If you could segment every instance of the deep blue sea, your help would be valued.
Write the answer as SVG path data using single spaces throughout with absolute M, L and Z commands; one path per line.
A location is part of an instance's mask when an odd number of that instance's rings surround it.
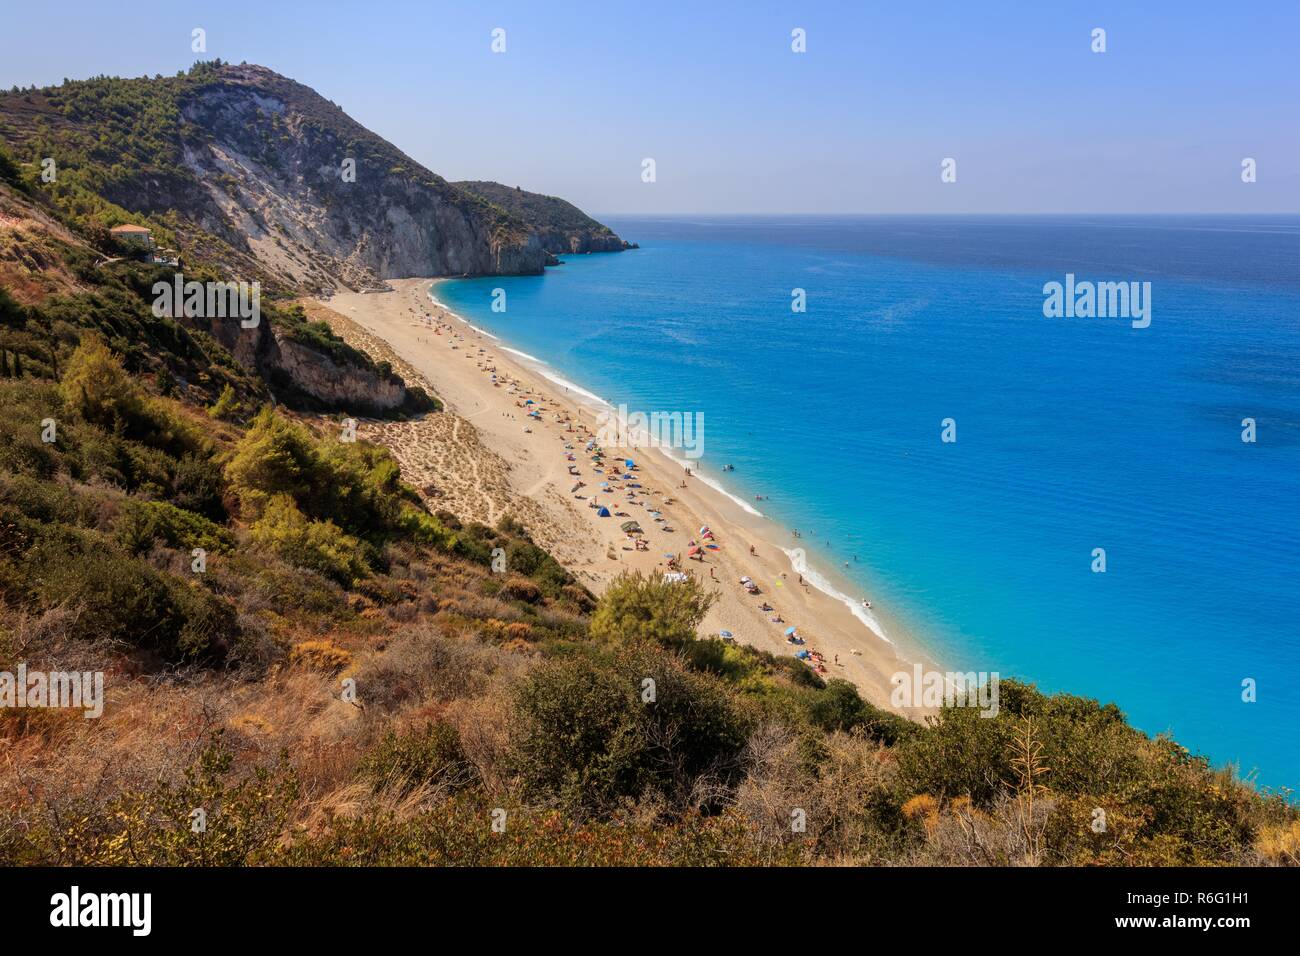
M 569 258 L 543 276 L 451 281 L 435 294 L 460 314 L 604 399 L 636 410 L 704 412 L 706 471 L 735 464 L 722 482 L 781 523 L 802 530 L 811 565 L 841 574 L 944 665 L 1024 677 L 1041 686 L 1114 701 L 1148 733 L 1165 731 L 1218 764 L 1233 761 L 1268 787 L 1300 785 L 1300 217 L 697 217 L 605 220 L 640 250 Z M 1151 325 L 1141 330 L 1122 318 L 1044 318 L 1043 285 L 1068 273 L 1084 281 L 1151 281 Z M 506 289 L 507 312 L 491 312 L 492 289 Z M 941 443 L 941 421 L 956 420 L 956 442 Z M 790 310 L 794 288 L 806 289 L 806 313 Z M 1094 548 L 1106 549 L 1106 573 L 1092 572 Z M 1256 442 L 1242 442 L 1244 418 L 1257 421 Z M 1241 699 L 1246 678 L 1256 681 L 1257 702 Z

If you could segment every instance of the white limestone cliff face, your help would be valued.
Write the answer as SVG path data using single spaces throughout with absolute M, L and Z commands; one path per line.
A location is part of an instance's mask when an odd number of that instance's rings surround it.
M 461 192 L 358 124 L 310 90 L 260 67 L 227 67 L 220 80 L 190 95 L 182 105 L 184 162 L 207 193 L 202 227 L 238 249 L 247 249 L 269 273 L 288 284 L 317 290 L 376 287 L 386 278 L 439 275 L 539 274 L 548 259 L 540 241 L 521 223 L 490 204 Z

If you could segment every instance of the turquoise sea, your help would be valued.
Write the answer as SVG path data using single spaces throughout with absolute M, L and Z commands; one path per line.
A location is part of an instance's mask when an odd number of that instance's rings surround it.
M 1233 760 L 1267 786 L 1300 785 L 1300 217 L 690 217 L 647 219 L 614 216 L 603 220 L 642 248 L 624 253 L 569 257 L 543 276 L 458 280 L 438 285 L 436 296 L 470 321 L 603 399 L 635 410 L 704 413 L 704 469 L 733 492 L 788 528 L 799 528 L 813 568 L 840 575 L 946 666 L 1026 677 L 1041 686 L 1114 701 L 1146 732 L 1166 731 L 1219 764 Z M 1139 330 L 1126 318 L 1044 318 L 1043 285 L 1076 280 L 1151 282 L 1151 325 Z M 941 421 L 956 422 L 956 442 L 941 442 Z M 795 288 L 806 291 L 806 313 L 790 309 Z M 506 290 L 506 312 L 490 309 L 497 287 Z M 1241 440 L 1246 418 L 1256 421 L 1256 442 Z M 1092 571 L 1096 548 L 1105 549 L 1106 573 Z M 1242 701 L 1247 679 L 1255 681 L 1257 701 Z

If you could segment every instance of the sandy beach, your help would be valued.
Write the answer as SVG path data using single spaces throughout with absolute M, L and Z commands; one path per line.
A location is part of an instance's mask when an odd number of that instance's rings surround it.
M 476 329 L 428 297 L 431 279 L 391 280 L 392 292 L 338 294 L 327 302 L 308 300 L 304 304 L 312 318 L 327 321 L 344 340 L 389 363 L 411 383 L 423 385 L 444 403 L 445 410 L 412 422 L 361 421 L 359 435 L 389 447 L 401 465 L 406 480 L 420 490 L 433 509 L 445 508 L 466 518 L 493 524 L 507 513 L 522 521 L 537 540 L 597 594 L 622 570 L 667 573 L 668 553 L 718 595 L 703 625 L 704 634 L 731 633 L 737 641 L 783 656 L 805 649 L 822 655 L 825 679 L 840 677 L 853 682 L 870 702 L 888 708 L 891 675 L 924 658 L 917 648 L 888 643 L 842 600 L 803 581 L 786 550 L 802 547 L 789 530 L 752 513 L 725 493 L 694 477 L 657 449 L 606 448 L 605 470 L 599 473 L 584 448 L 598 428 L 599 408 L 592 399 L 547 378 L 539 366 L 506 352 L 501 341 Z M 647 546 L 641 551 L 619 525 L 632 519 L 639 523 Z M 626 456 L 636 459 L 636 470 L 620 481 L 611 474 Z M 703 562 L 685 558 L 691 541 L 702 545 Z M 793 626 L 806 643 L 792 646 L 784 634 Z M 739 581 L 750 577 L 761 593 L 751 595 Z M 595 503 L 609 506 L 611 517 L 598 517 Z M 709 527 L 713 542 L 702 539 L 700 528 Z M 914 718 L 924 710 L 903 711 Z

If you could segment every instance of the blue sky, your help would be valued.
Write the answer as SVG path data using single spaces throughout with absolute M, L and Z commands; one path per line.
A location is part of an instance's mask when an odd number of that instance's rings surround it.
M 262 63 L 315 89 L 424 164 L 449 179 L 486 178 L 566 197 L 593 213 L 882 212 L 1300 212 L 1300 1 L 1266 0 L 1245 6 L 1224 2 L 1083 3 L 1054 0 L 877 3 L 655 2 L 331 2 L 111 3 L 64 0 L 56 6 L 0 0 L 0 86 L 59 83 L 65 77 L 174 73 L 201 57 Z M 209 51 L 200 57 L 189 49 L 192 28 L 205 28 Z M 1258 161 L 1258 182 L 1242 184 L 1239 167 L 1244 156 Z M 940 182 L 940 161 L 957 159 L 957 183 Z M 807 53 L 791 53 L 790 31 L 807 30 Z M 1094 26 L 1107 30 L 1105 54 L 1089 50 Z M 506 53 L 491 53 L 491 30 L 506 29 Z M 642 183 L 641 162 L 656 159 L 657 182 Z

